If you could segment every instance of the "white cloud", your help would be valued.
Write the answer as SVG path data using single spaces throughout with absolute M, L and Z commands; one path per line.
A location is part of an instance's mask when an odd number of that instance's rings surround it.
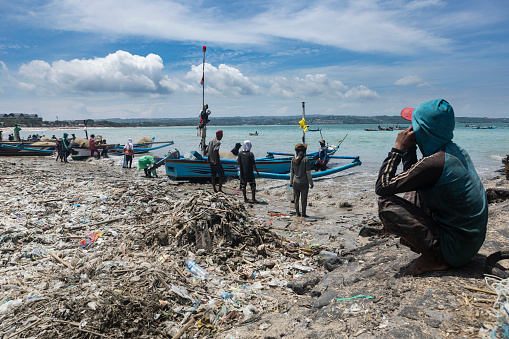
M 442 49 L 452 42 L 446 38 L 436 35 L 433 28 L 433 20 L 440 20 L 434 18 L 426 20 L 401 20 L 401 18 L 420 17 L 422 7 L 439 6 L 443 3 L 438 0 L 425 0 L 412 2 L 406 6 L 393 6 L 391 2 L 365 1 L 310 1 L 296 0 L 290 4 L 286 1 L 274 1 L 260 2 L 248 12 L 232 13 L 232 5 L 206 7 L 201 3 L 156 0 L 147 2 L 143 0 L 90 0 L 86 1 L 54 0 L 45 6 L 32 9 L 27 20 L 52 29 L 96 33 L 111 38 L 127 36 L 140 36 L 156 39 L 180 41 L 202 41 L 205 36 L 208 43 L 224 44 L 268 45 L 279 39 L 289 39 L 336 47 L 359 52 L 379 52 L 413 54 L 422 49 L 433 50 Z
M 409 75 L 404 77 L 397 80 L 394 84 L 400 86 L 412 86 L 423 87 L 427 86 L 430 87 L 430 85 L 417 75 Z
M 205 88 L 208 93 L 217 95 L 238 97 L 244 95 L 255 95 L 260 93 L 261 88 L 244 75 L 236 68 L 222 64 L 217 68 L 207 63 L 205 65 Z M 201 91 L 200 81 L 201 81 L 203 73 L 202 65 L 196 66 L 193 65 L 190 71 L 186 74 L 185 78 L 191 82 L 191 85 L 187 87 L 187 91 Z
M 302 78 L 297 78 L 275 77 L 271 82 L 269 93 L 275 96 L 279 96 L 287 98 L 308 98 L 312 97 L 331 98 L 346 98 L 349 91 L 361 91 L 353 89 L 349 90 L 349 87 L 345 85 L 339 80 L 333 80 L 324 74 L 317 74 L 313 75 L 309 74 Z M 366 94 L 370 90 L 365 87 L 362 91 Z M 353 93 L 348 96 L 353 97 Z M 371 91 L 372 94 L 376 92 Z
M 344 95 L 344 97 L 350 101 L 366 101 L 373 100 L 378 98 L 378 94 L 377 92 L 370 89 L 363 85 L 361 85 L 354 88 L 349 89 Z
M 112 92 L 127 93 L 133 95 L 140 95 L 148 93 L 169 93 L 176 90 L 178 86 L 163 74 L 163 63 L 161 57 L 152 53 L 145 57 L 134 55 L 124 51 L 118 51 L 103 58 L 85 59 L 76 59 L 69 61 L 59 60 L 51 64 L 40 60 L 35 60 L 21 66 L 18 73 L 22 79 L 19 86 L 40 91 L 89 93 L 98 92 Z

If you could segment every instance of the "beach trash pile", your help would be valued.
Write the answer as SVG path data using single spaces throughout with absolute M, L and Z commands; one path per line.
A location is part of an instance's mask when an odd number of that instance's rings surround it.
M 325 269 L 318 266 L 317 258 L 320 248 L 304 248 L 273 233 L 267 224 L 252 218 L 236 196 L 209 193 L 210 187 L 196 184 L 181 185 L 142 178 L 136 170 L 122 169 L 115 159 L 81 163 L 69 167 L 44 158 L 36 158 L 30 166 L 20 166 L 7 162 L 1 163 L 0 190 L 0 283 L 0 337 L 57 337 L 80 338 L 99 337 L 122 338 L 181 338 L 216 336 L 231 328 L 255 322 L 266 312 L 286 312 L 297 299 L 290 282 Z M 313 279 L 306 286 L 297 288 L 309 291 L 319 280 Z

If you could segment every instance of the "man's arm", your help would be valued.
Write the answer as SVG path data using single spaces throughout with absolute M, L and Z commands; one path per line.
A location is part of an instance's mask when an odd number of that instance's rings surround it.
M 445 162 L 445 152 L 438 152 L 428 157 L 423 158 L 413 165 L 407 170 L 399 174 L 396 174 L 398 166 L 404 156 L 404 152 L 397 149 L 393 148 L 381 166 L 375 188 L 376 195 L 387 196 L 419 189 L 432 187 L 440 178 L 442 174 Z

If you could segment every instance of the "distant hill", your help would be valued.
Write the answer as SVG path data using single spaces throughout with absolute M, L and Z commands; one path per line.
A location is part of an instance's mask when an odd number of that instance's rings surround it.
M 409 123 L 399 116 L 347 116 L 325 115 L 306 115 L 306 121 L 307 125 L 316 126 L 330 124 L 362 124 L 385 125 L 404 125 Z M 292 125 L 297 124 L 302 118 L 302 116 L 268 116 L 246 117 L 218 117 L 210 116 L 210 121 L 209 125 L 223 126 L 240 125 Z M 96 125 L 107 121 L 123 125 L 164 126 L 192 126 L 197 125 L 199 121 L 198 117 L 194 118 L 172 118 L 144 119 L 123 119 L 119 118 L 100 120 L 95 121 Z M 466 117 L 456 117 L 456 124 L 486 124 L 509 123 L 509 118 L 488 118 Z

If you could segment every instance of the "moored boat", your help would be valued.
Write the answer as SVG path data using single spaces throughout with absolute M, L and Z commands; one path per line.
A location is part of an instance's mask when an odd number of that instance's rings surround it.
M 192 157 L 186 158 L 182 156 L 172 159 L 166 159 L 165 162 L 166 173 L 171 180 L 206 181 L 210 179 L 210 163 L 196 151 L 191 152 Z M 267 152 L 267 156 L 255 159 L 256 166 L 259 172 L 277 174 L 284 174 L 290 172 L 290 165 L 294 154 L 292 153 Z M 226 177 L 238 177 L 238 168 L 236 160 L 221 158 L 220 160 L 224 170 Z M 337 145 L 329 146 L 328 152 L 329 156 L 333 156 L 339 148 L 342 140 Z M 318 151 L 307 154 L 312 166 L 318 157 Z
M 362 163 L 358 156 L 334 156 L 334 158 L 339 159 L 351 159 L 352 161 L 351 163 L 340 166 L 323 171 L 311 173 L 312 178 L 317 178 L 334 174 L 356 166 L 360 166 Z M 279 174 L 263 172 L 259 172 L 260 178 L 264 178 L 282 180 L 290 180 L 290 174 Z
M 46 145 L 34 145 L 34 143 L 14 143 L 2 143 L 0 146 L 0 156 L 45 156 L 54 154 L 55 144 L 53 143 L 49 143 Z

